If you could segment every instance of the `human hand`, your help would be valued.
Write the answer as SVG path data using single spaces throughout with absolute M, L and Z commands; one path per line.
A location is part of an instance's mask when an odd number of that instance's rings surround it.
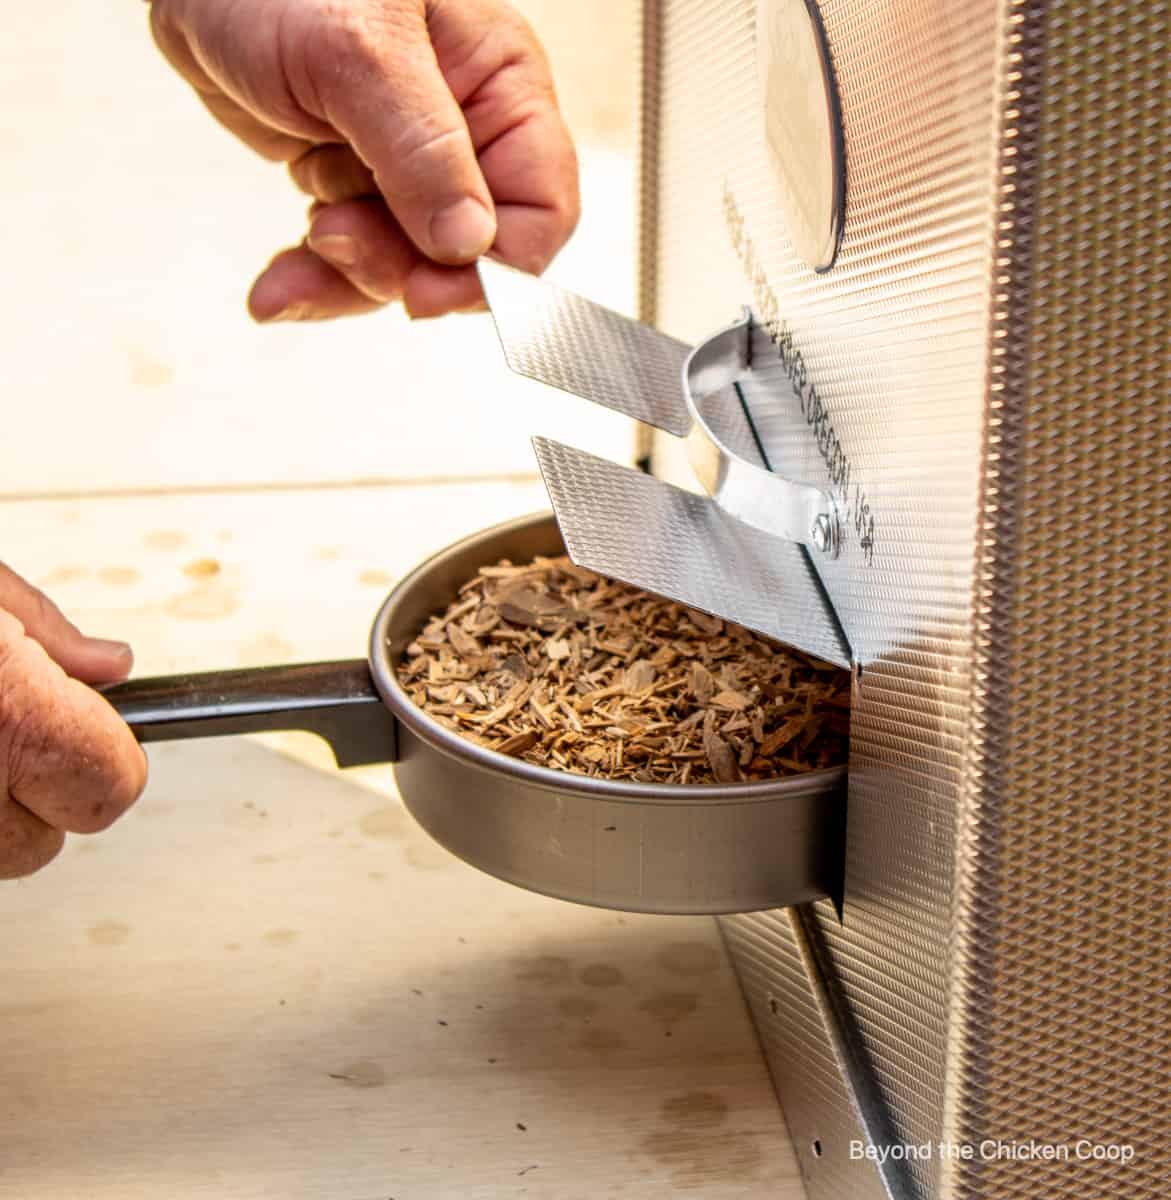
M 0 563 L 0 880 L 31 874 L 51 861 L 63 846 L 65 832 L 92 833 L 106 828 L 134 802 L 146 782 L 146 759 L 127 726 L 90 685 L 125 679 L 133 662 L 128 645 L 84 637 L 43 594 Z
M 545 55 L 528 24 L 503 0 L 154 0 L 150 13 L 156 43 L 219 121 L 264 157 L 287 162 L 295 184 L 315 199 L 306 242 L 277 255 L 252 287 L 249 309 L 258 321 L 319 319 L 360 312 L 400 299 L 411 316 L 431 316 L 476 306 L 483 298 L 472 262 L 485 251 L 532 274 L 542 272 L 576 226 L 579 210 L 576 156 L 559 111 Z

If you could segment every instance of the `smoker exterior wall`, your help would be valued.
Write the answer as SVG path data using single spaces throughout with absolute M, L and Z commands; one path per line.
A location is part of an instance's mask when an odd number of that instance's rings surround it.
M 1168 811 L 1148 797 L 1168 791 L 1167 638 L 1151 635 L 1168 610 L 1157 581 L 1168 573 L 1150 518 L 1167 507 L 1166 337 L 1166 4 L 1046 4 L 1029 0 L 829 0 L 821 5 L 842 99 L 848 176 L 845 236 L 835 268 L 817 277 L 795 258 L 787 239 L 764 146 L 751 0 L 646 0 L 641 314 L 671 334 L 694 341 L 728 321 L 742 303 L 777 308 L 851 468 L 838 502 L 875 522 L 868 554 L 857 533 L 827 580 L 865 669 L 856 681 L 844 921 L 826 904 L 811 915 L 855 1051 L 898 1143 L 1092 1140 L 1136 1145 L 1130 1164 L 931 1156 L 906 1163 L 891 1184 L 923 1197 L 1155 1196 L 1162 1153 L 1150 1141 L 1158 1113 L 1167 1125 L 1166 1038 L 1157 1021 L 1159 971 L 1166 969 Z M 794 1111 L 790 1066 L 811 1026 L 768 1001 L 791 990 L 797 953 L 789 920 L 768 913 L 724 922 L 792 1125 L 812 1196 L 855 1196 L 875 1178 L 851 1165 L 841 1139 L 809 1132 L 837 1111 L 841 1130 L 852 1122 L 846 1093 L 819 1092 L 817 1122 Z M 769 403 L 759 388 L 753 415 L 775 469 L 829 488 L 834 484 L 803 415 Z

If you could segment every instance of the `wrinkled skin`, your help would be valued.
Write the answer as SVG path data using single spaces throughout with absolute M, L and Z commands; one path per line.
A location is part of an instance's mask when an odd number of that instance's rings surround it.
M 571 233 L 579 216 L 576 156 L 556 102 L 546 57 L 526 22 L 503 0 L 153 0 L 150 17 L 156 43 L 217 119 L 262 156 L 287 163 L 294 183 L 315 200 L 305 242 L 276 256 L 251 289 L 249 308 L 258 321 L 330 318 L 400 300 L 412 316 L 431 316 L 477 306 L 483 300 L 471 263 L 484 252 L 535 274 L 543 270 Z
M 0 880 L 30 874 L 50 862 L 61 849 L 66 832 L 89 834 L 105 829 L 134 802 L 146 782 L 146 759 L 126 725 L 90 685 L 125 679 L 133 662 L 127 645 L 84 637 L 44 595 L 0 563 Z

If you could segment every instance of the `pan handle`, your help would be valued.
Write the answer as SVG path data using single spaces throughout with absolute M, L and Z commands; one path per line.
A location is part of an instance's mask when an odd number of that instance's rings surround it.
M 330 744 L 339 767 L 397 761 L 397 723 L 376 689 L 366 659 L 235 670 L 140 679 L 101 689 L 102 695 L 125 720 L 141 743 L 211 737 L 252 732 L 301 730 L 318 734 Z

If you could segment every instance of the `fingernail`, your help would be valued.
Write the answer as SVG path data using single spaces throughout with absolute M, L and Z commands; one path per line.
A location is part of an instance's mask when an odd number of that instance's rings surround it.
M 124 641 L 96 638 L 88 638 L 90 645 L 99 650 L 113 657 L 125 658 L 132 660 L 133 654 L 131 646 Z
M 495 237 L 496 225 L 493 216 L 477 201 L 468 196 L 435 213 L 430 224 L 430 235 L 436 251 L 445 257 L 460 262 L 467 262 L 477 257 L 488 249 Z
M 348 235 L 336 234 L 315 235 L 311 232 L 307 240 L 310 248 L 323 259 L 335 265 L 343 267 L 352 267 L 359 261 L 359 248 L 354 238 Z
M 298 321 L 308 319 L 312 314 L 312 306 L 302 301 L 290 303 L 273 315 L 259 318 L 260 322 L 265 324 L 272 323 Z

